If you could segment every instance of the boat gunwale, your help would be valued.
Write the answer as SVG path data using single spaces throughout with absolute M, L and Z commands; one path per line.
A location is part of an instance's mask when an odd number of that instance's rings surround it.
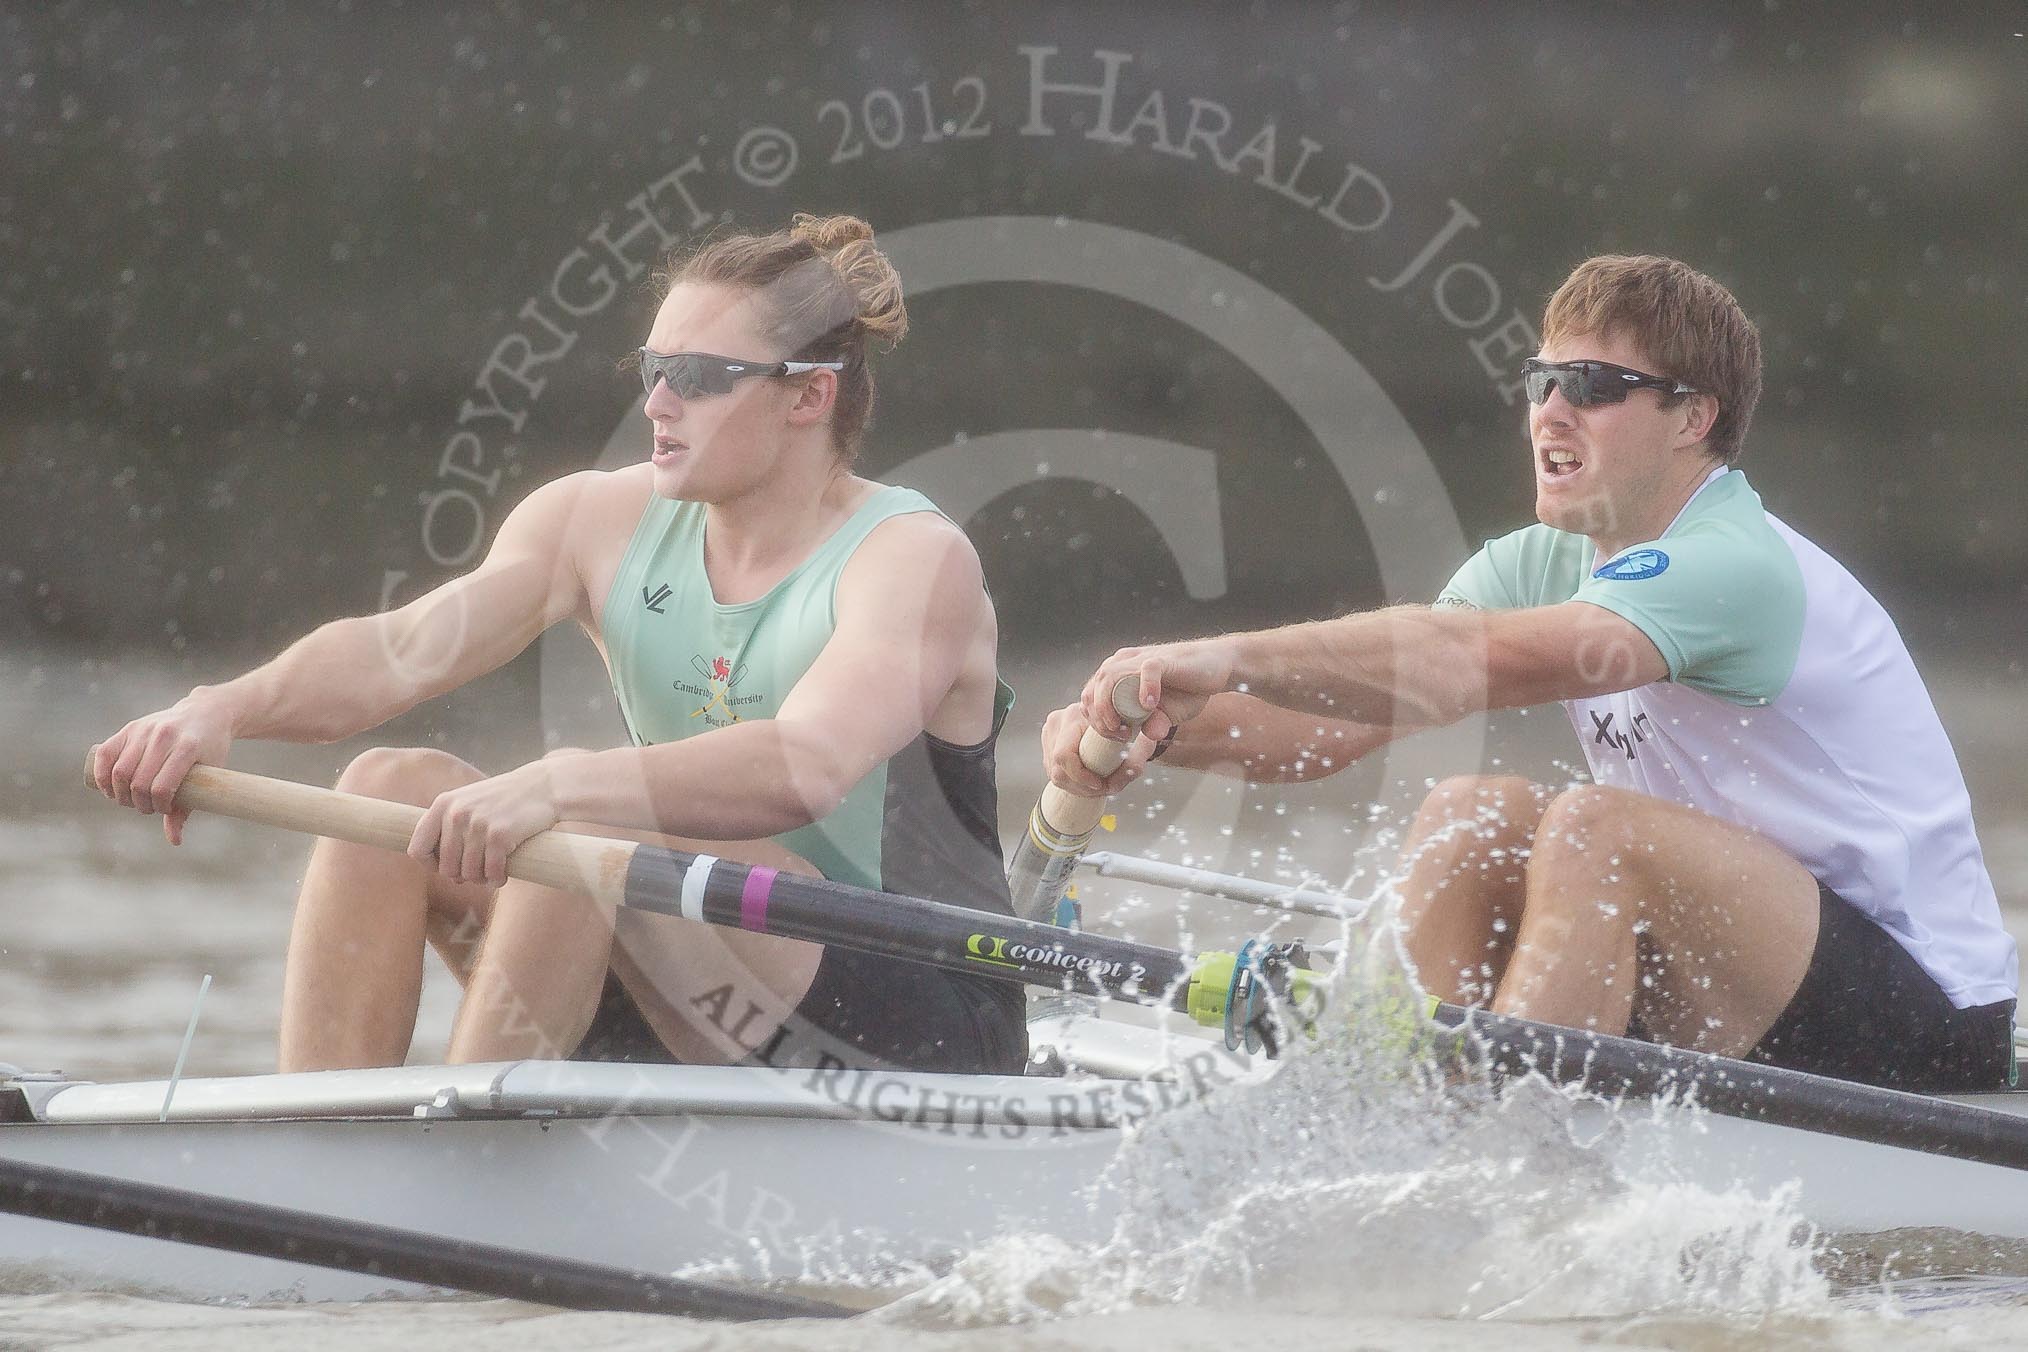
M 410 1066 L 357 1070 L 189 1078 L 179 1081 L 165 1119 L 161 1110 L 169 1082 L 21 1081 L 12 1086 L 28 1092 L 33 1120 L 4 1126 L 225 1125 L 267 1122 L 525 1120 L 544 1122 L 622 1117 L 770 1117 L 908 1125 L 937 1125 L 952 1111 L 969 1124 L 1028 1126 L 1047 1122 L 1081 1130 L 1117 1130 L 1128 1118 L 1119 1081 L 895 1071 L 542 1061 L 518 1061 L 457 1066 Z

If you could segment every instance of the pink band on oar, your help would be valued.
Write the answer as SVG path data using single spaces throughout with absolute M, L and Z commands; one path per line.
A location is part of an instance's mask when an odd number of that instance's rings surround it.
M 740 924 L 742 928 L 757 932 L 766 932 L 766 918 L 771 889 L 778 872 L 775 868 L 756 866 L 749 869 L 742 888 Z

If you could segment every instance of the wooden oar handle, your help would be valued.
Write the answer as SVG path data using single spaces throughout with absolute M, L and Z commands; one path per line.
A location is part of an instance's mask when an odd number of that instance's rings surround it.
M 399 852 L 405 851 L 424 812 L 418 807 L 201 764 L 192 768 L 175 797 L 178 807 Z M 553 829 L 530 838 L 507 858 L 508 876 L 618 904 L 622 900 L 627 869 L 634 852 L 635 842 L 582 835 Z
M 1110 693 L 1114 711 L 1130 728 L 1128 741 L 1113 741 L 1088 726 L 1079 742 L 1079 758 L 1087 769 L 1100 777 L 1111 775 L 1126 759 L 1134 737 L 1151 713 L 1140 705 L 1140 678 L 1129 674 L 1116 681 Z M 1105 808 L 1105 799 L 1076 796 L 1052 783 L 1044 787 L 1037 810 L 1050 828 L 1065 836 L 1081 835 L 1094 829 Z

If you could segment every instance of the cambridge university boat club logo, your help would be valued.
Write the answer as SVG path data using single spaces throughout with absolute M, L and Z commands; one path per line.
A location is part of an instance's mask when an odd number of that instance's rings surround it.
M 707 660 L 701 653 L 691 658 L 692 667 L 707 684 L 701 687 L 680 678 L 672 682 L 672 688 L 682 694 L 707 701 L 689 712 L 688 717 L 702 719 L 712 727 L 724 727 L 742 721 L 737 706 L 757 704 L 762 698 L 758 693 L 734 697 L 733 692 L 748 672 L 748 663 L 739 663 L 736 667 L 728 657 L 714 656 Z

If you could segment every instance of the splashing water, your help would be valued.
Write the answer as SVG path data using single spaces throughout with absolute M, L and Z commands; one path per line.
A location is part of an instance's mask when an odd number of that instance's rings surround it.
M 1339 972 L 1325 1028 L 1262 1075 L 1152 1119 L 1131 1134 L 1101 1185 L 1118 1201 L 1118 1219 L 1108 1240 L 1087 1248 L 1036 1235 L 1008 1236 L 965 1257 L 954 1269 L 897 1304 L 889 1317 L 965 1326 L 1113 1312 L 1149 1305 L 1256 1306 L 1284 1313 L 1538 1319 L 1670 1314 L 1747 1320 L 1828 1312 L 1832 1289 L 1816 1265 L 1820 1243 L 1788 1190 L 1765 1195 L 1622 1174 L 1611 1151 L 1616 1116 L 1643 1117 L 1654 1109 L 1639 1103 L 1578 1123 L 1579 1096 L 1534 1080 L 1494 1087 L 1444 1054 L 1444 1036 L 1408 1012 L 1420 1007 L 1371 941 L 1358 946 L 1357 972 Z

